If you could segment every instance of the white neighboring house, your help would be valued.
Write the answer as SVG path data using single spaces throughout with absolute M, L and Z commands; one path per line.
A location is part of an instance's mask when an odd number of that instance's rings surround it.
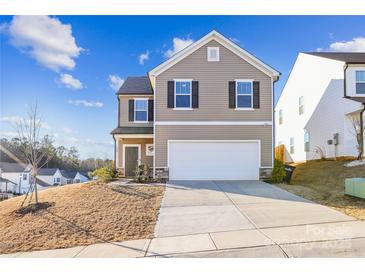
M 22 194 L 27 192 L 29 188 L 31 177 L 30 172 L 30 168 L 16 163 L 12 163 L 0 162 L 0 192 L 12 192 Z M 38 189 L 43 189 L 59 185 L 67 185 L 65 184 L 84 182 L 88 181 L 88 178 L 82 174 L 78 172 L 70 172 L 56 168 L 42 168 L 38 170 L 37 183 Z
M 345 156 L 357 156 L 356 139 L 349 117 L 360 114 L 361 104 L 365 98 L 365 53 L 329 53 L 317 52 L 315 53 L 303 53 L 299 54 L 278 102 L 275 108 L 275 137 L 276 146 L 283 144 L 286 149 L 285 156 L 286 162 L 301 162 L 321 158 L 322 154 L 326 158 Z M 349 100 L 349 96 L 353 99 L 358 101 Z

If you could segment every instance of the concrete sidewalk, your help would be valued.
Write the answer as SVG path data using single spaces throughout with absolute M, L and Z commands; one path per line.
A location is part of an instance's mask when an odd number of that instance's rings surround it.
M 0 258 L 127 258 L 160 257 L 249 257 L 265 258 L 284 257 L 365 257 L 365 221 L 349 221 L 332 223 L 281 227 L 260 229 L 249 229 L 178 236 L 163 237 L 114 243 L 106 243 L 62 249 L 39 251 L 0 255 Z

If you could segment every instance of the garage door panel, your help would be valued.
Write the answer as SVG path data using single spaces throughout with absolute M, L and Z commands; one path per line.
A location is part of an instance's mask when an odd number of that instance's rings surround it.
M 259 144 L 256 142 L 174 142 L 169 142 L 169 176 L 171 180 L 257 180 L 259 176 Z

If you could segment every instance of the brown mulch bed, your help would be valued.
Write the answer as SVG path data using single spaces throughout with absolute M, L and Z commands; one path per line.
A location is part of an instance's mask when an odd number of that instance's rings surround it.
M 150 185 L 132 186 L 124 185 L 110 186 L 103 183 L 92 182 L 52 188 L 39 192 L 40 205 L 36 207 L 32 206 L 18 210 L 25 196 L 14 198 L 0 202 L 0 253 L 5 253 L 62 248 L 105 242 L 115 242 L 135 239 L 152 238 L 165 185 Z
M 292 180 L 290 185 L 286 184 L 278 184 L 277 186 L 295 194 L 323 205 L 331 207 L 348 215 L 356 218 L 365 220 L 365 199 L 358 198 L 344 194 L 344 183 L 346 178 L 362 177 L 365 178 L 365 166 L 349 167 L 344 167 L 344 164 L 351 160 L 345 159 L 340 159 L 335 161 L 331 160 L 316 160 L 296 165 Z

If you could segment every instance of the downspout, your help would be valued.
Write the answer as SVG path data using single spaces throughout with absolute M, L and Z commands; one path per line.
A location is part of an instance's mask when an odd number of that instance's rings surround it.
M 364 129 L 363 118 L 363 114 L 365 110 L 365 103 L 362 103 L 363 108 L 362 109 L 360 112 L 360 152 L 358 158 L 358 160 L 362 160 L 363 159 L 364 149 Z
M 275 145 L 276 141 L 275 122 L 275 84 L 279 79 L 279 77 L 277 77 L 272 83 L 273 86 L 272 87 L 273 92 L 272 97 L 273 106 L 272 117 L 272 130 L 273 134 L 272 139 L 273 137 L 272 144 L 272 148 L 273 158 L 272 156 L 273 161 L 272 166 L 274 166 L 275 154 Z
M 344 67 L 344 98 L 348 97 L 347 96 L 347 92 L 346 81 L 346 73 L 348 66 L 347 62 Z

